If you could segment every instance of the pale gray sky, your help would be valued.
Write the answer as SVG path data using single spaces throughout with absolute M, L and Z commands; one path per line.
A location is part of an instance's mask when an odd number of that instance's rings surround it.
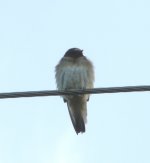
M 14 0 L 8 0 L 6 1 L 0 0 L 0 92 L 44 90 L 48 89 L 52 90 L 56 89 L 54 75 L 54 68 L 67 49 L 74 47 L 80 48 L 84 50 L 84 54 L 93 62 L 95 69 L 95 87 L 125 86 L 128 85 L 150 85 L 150 77 L 149 73 L 150 69 L 150 0 L 117 0 L 113 1 L 109 0 L 104 1 L 94 0 L 90 1 L 82 0 L 71 1 L 67 0 L 60 1 L 44 0 L 28 0 L 24 1 Z M 110 94 L 92 95 L 88 107 L 88 122 L 86 126 L 87 132 L 77 136 L 73 129 L 66 105 L 60 97 L 42 97 L 34 98 L 6 99 L 0 100 L 0 163 L 92 163 L 149 163 L 150 161 L 150 99 L 150 92 L 144 93 L 130 93 Z

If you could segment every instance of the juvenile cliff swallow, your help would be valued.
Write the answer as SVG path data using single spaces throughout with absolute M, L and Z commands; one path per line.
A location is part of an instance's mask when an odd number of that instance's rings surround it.
M 58 90 L 80 89 L 88 89 L 93 88 L 94 76 L 94 72 L 92 62 L 83 55 L 83 50 L 81 50 L 77 48 L 72 48 L 67 51 L 63 57 L 56 66 L 55 69 L 56 74 L 55 75 Z M 77 134 L 81 132 L 81 133 L 85 132 L 85 124 L 87 121 L 87 102 L 89 99 L 89 94 L 84 94 L 86 95 L 64 95 L 62 96 L 65 103 L 66 101 L 68 108 L 72 123 Z

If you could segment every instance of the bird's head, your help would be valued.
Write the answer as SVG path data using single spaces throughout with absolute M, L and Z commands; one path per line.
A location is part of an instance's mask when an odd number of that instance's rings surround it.
M 82 52 L 84 51 L 78 48 L 72 48 L 68 50 L 67 50 L 64 56 L 65 57 L 67 57 L 78 58 L 83 56 L 83 53 Z

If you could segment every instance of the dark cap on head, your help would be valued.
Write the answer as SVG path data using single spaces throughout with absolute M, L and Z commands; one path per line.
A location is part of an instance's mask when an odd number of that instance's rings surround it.
M 78 58 L 83 56 L 83 53 L 82 52 L 84 51 L 78 48 L 72 48 L 70 49 L 66 52 L 64 56 L 67 57 Z

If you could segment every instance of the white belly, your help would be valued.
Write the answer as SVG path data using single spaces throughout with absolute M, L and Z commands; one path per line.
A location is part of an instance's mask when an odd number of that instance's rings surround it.
M 88 76 L 86 67 L 80 66 L 68 66 L 63 68 L 61 73 L 60 78 L 61 83 L 59 85 L 61 90 L 62 89 L 80 89 L 87 88 L 88 86 Z

